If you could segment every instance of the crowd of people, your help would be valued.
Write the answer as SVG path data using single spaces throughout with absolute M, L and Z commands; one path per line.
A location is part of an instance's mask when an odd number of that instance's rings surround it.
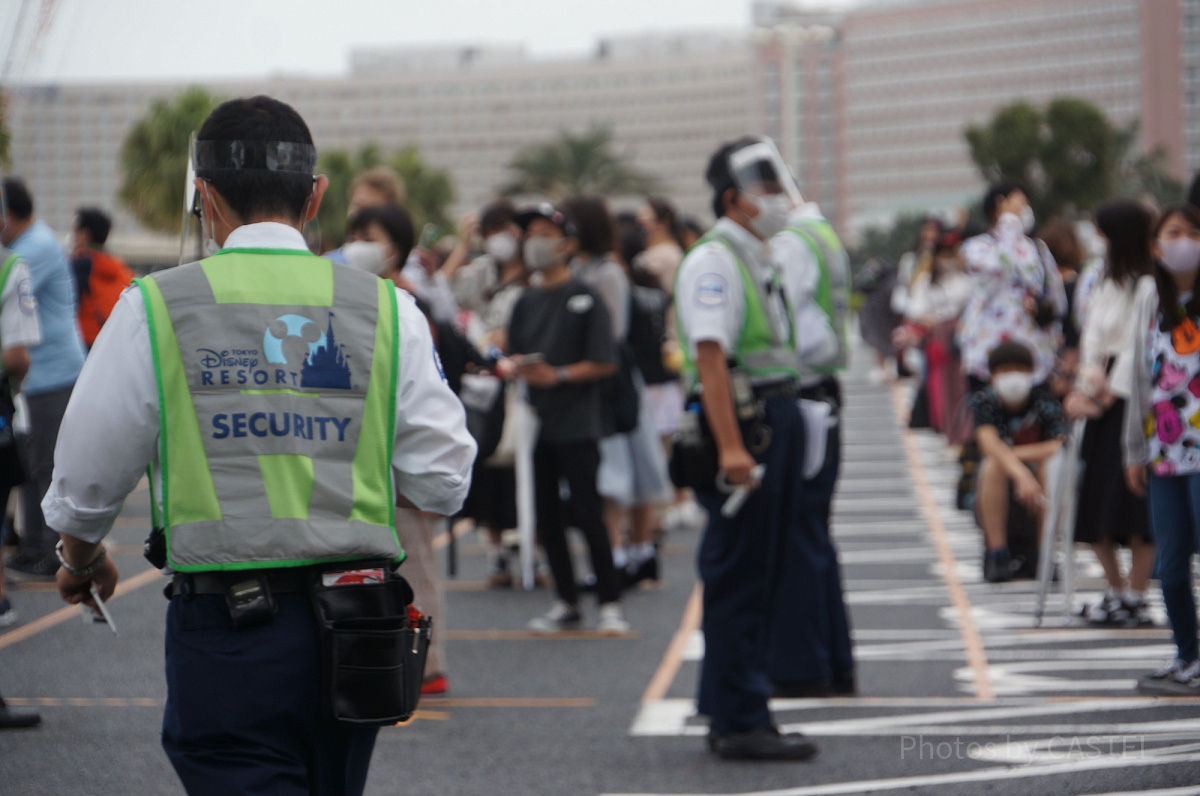
M 1034 577 L 1049 504 L 1062 495 L 1050 493 L 1050 463 L 1060 455 L 1079 458 L 1078 478 L 1061 484 L 1073 506 L 1072 539 L 1091 546 L 1107 586 L 1099 599 L 1078 609 L 1081 620 L 1098 627 L 1133 628 L 1155 625 L 1147 598 L 1152 576 L 1158 578 L 1178 654 L 1166 666 L 1139 679 L 1139 689 L 1147 693 L 1200 694 L 1200 667 L 1191 572 L 1200 532 L 1193 481 L 1200 464 L 1197 447 L 1200 344 L 1194 283 L 1200 264 L 1200 185 L 1194 184 L 1188 201 L 1157 208 L 1152 201 L 1119 198 L 1106 201 L 1080 222 L 1056 217 L 1037 227 L 1025 190 L 1015 183 L 990 185 L 981 202 L 987 226 L 974 229 L 932 215 L 921 224 L 917 245 L 894 266 L 872 262 L 862 320 L 865 338 L 878 354 L 877 380 L 902 376 L 916 380 L 910 426 L 935 430 L 960 451 L 959 508 L 973 512 L 982 534 L 982 575 L 989 583 Z
M 487 585 L 509 589 L 517 581 L 511 530 L 519 524 L 517 452 L 529 443 L 541 582 L 554 591 L 548 610 L 526 622 L 533 633 L 558 634 L 584 625 L 584 592 L 596 595 L 595 630 L 612 635 L 631 631 L 622 593 L 661 576 L 660 547 L 666 531 L 704 528 L 698 555 L 705 643 L 697 709 L 710 718 L 709 750 L 725 758 L 810 759 L 818 750 L 808 738 L 776 729 L 767 699 L 856 694 L 857 676 L 830 512 L 840 466 L 841 371 L 849 364 L 851 285 L 848 253 L 815 203 L 805 201 L 770 139 L 746 137 L 718 148 L 705 170 L 717 222 L 708 229 L 678 216 L 667 200 L 648 196 L 635 212 L 614 213 L 602 196 L 578 196 L 520 207 L 500 198 L 463 217 L 455 236 L 417 235 L 399 176 L 385 167 L 362 172 L 351 185 L 344 243 L 323 256 L 392 283 L 404 304 L 390 345 L 433 344 L 426 388 L 458 395 L 467 421 L 439 416 L 401 388 L 408 442 L 448 485 L 437 499 L 405 498 L 389 519 L 415 604 L 444 623 L 446 604 L 433 540 L 462 521 L 474 524 L 488 541 Z M 910 423 L 937 431 L 960 450 L 959 506 L 973 512 L 980 528 L 983 576 L 989 583 L 1034 576 L 1050 494 L 1050 468 L 1060 454 L 1081 457 L 1073 539 L 1090 544 L 1108 582 L 1104 594 L 1080 613 L 1091 624 L 1118 628 L 1153 625 L 1146 592 L 1157 575 L 1177 649 L 1174 660 L 1138 683 L 1147 693 L 1200 694 L 1200 651 L 1190 566 L 1200 535 L 1200 302 L 1194 283 L 1200 267 L 1200 210 L 1187 202 L 1163 208 L 1118 198 L 1096 207 L 1088 225 L 1056 218 L 1038 227 L 1023 187 L 1000 182 L 982 196 L 983 227 L 927 218 L 913 250 L 893 268 L 864 268 L 862 332 L 886 366 L 918 382 Z M 33 212 L 33 199 L 21 181 L 3 183 L 5 256 L 0 274 L 0 339 L 5 374 L 0 407 L 0 489 L 24 484 L 11 576 L 60 580 L 62 593 L 77 595 L 105 559 L 99 538 L 80 536 L 65 550 L 41 513 L 43 500 L 61 514 L 69 484 L 53 455 L 73 386 L 133 274 L 104 248 L 111 221 L 94 207 L 79 210 L 70 255 Z M 316 151 L 309 140 L 285 150 L 304 154 L 296 163 L 263 160 L 262 172 L 305 168 L 296 214 L 229 224 L 234 183 L 202 192 L 207 221 L 251 267 L 263 241 L 287 242 L 273 256 L 290 257 L 328 184 L 311 173 Z M 329 361 L 320 379 L 351 378 L 332 335 L 337 298 L 330 305 L 328 331 L 281 316 L 269 328 L 290 364 L 316 369 L 317 348 Z M 446 693 L 450 681 L 442 634 L 434 635 L 421 692 Z M 585 540 L 590 571 L 579 574 L 567 538 L 572 528 Z M 17 726 L 37 719 L 0 703 L 0 725 Z M 273 522 L 285 502 L 261 471 Z M 269 474 L 316 489 L 310 469 Z M 17 621 L 0 577 L 0 626 Z M 212 173 L 229 169 L 216 145 L 207 150 Z M 336 503 L 333 486 L 322 483 L 318 497 Z M 177 572 L 175 585 L 209 583 Z M 267 98 L 253 99 L 281 113 L 295 113 Z M 163 277 L 168 289 L 195 271 Z M 313 397 L 287 389 L 248 392 Z
M 79 208 L 69 249 L 64 248 L 50 227 L 35 217 L 32 194 L 21 180 L 8 178 L 0 186 L 0 328 L 0 449 L 0 537 L 17 551 L 6 562 L 0 557 L 0 628 L 14 625 L 19 617 L 5 586 L 8 579 L 52 579 L 59 566 L 54 550 L 59 535 L 47 526 L 40 506 L 54 472 L 54 455 L 60 424 L 87 352 L 133 275 L 123 261 L 104 250 L 112 220 L 100 208 Z M 35 711 L 8 708 L 0 698 L 0 726 L 27 726 L 40 720 Z M 20 486 L 19 499 L 12 493 Z

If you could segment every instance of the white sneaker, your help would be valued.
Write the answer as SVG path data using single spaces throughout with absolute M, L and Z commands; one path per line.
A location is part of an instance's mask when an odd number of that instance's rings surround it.
M 529 621 L 527 628 L 532 631 L 548 633 L 559 632 L 578 625 L 582 621 L 578 608 L 558 599 L 547 613 Z
M 14 625 L 17 621 L 18 617 L 15 609 L 8 598 L 0 598 L 0 627 L 8 627 Z
M 631 626 L 624 616 L 620 603 L 612 602 L 603 604 L 599 607 L 599 619 L 596 630 L 602 633 L 621 634 L 631 631 Z
M 708 521 L 708 516 L 706 512 L 700 505 L 693 501 L 678 505 L 677 514 L 677 528 L 699 531 L 704 529 Z

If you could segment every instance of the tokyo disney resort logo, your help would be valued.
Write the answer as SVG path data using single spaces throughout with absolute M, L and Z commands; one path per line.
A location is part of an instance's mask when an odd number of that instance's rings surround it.
M 350 357 L 336 341 L 334 326 L 334 313 L 330 312 L 324 331 L 314 320 L 299 315 L 291 314 L 281 316 L 270 323 L 264 333 L 261 350 L 254 348 L 218 350 L 198 348 L 201 386 L 227 385 L 266 388 L 351 389 Z

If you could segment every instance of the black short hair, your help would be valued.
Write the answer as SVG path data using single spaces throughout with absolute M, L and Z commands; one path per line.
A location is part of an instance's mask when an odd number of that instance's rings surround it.
M 563 201 L 563 210 L 575 223 L 580 250 L 585 253 L 596 254 L 604 254 L 616 251 L 616 235 L 613 220 L 604 199 L 596 196 L 573 196 Z
M 1032 352 L 1025 346 L 1012 340 L 1005 340 L 996 346 L 988 355 L 988 370 L 994 372 L 997 368 L 1007 366 L 1015 366 L 1032 371 L 1035 367 Z
M 22 179 L 18 177 L 10 177 L 3 180 L 2 187 L 7 212 L 18 220 L 23 221 L 33 217 L 33 201 L 27 187 Z
M 111 229 L 111 219 L 103 210 L 93 207 L 85 207 L 77 209 L 76 225 L 79 229 L 86 230 L 89 234 L 93 245 L 102 246 L 106 241 Z
M 996 221 L 996 210 L 999 203 L 1013 193 L 1020 191 L 1028 195 L 1023 186 L 1014 181 L 1003 181 L 989 186 L 984 195 L 982 203 L 982 210 L 989 223 Z
M 211 184 L 244 223 L 259 217 L 283 216 L 298 222 L 312 193 L 314 178 L 309 174 L 258 169 L 216 169 L 196 174 Z M 197 141 L 262 141 L 313 144 L 311 134 L 303 119 L 291 106 L 265 95 L 229 100 L 216 107 L 202 125 L 197 135 Z
M 480 215 L 480 232 L 484 237 L 503 230 L 515 221 L 516 209 L 513 203 L 505 198 L 491 203 L 484 208 Z
M 717 218 L 722 218 L 725 214 L 723 202 L 723 197 L 727 190 L 736 188 L 734 178 L 729 166 L 729 158 L 731 154 L 748 146 L 758 143 L 758 139 L 747 136 L 732 142 L 729 142 L 721 146 L 710 158 L 705 177 L 714 192 L 712 199 L 712 210 Z
M 369 206 L 360 210 L 349 220 L 348 231 L 354 233 L 364 232 L 371 224 L 378 224 L 388 236 L 398 255 L 398 267 L 402 268 L 415 244 L 416 234 L 410 214 L 403 208 L 393 205 Z

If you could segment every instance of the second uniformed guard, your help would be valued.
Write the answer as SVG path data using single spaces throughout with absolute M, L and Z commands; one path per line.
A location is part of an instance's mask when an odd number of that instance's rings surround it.
M 828 354 L 810 359 L 801 352 L 800 396 L 807 412 L 819 407 L 827 429 L 824 440 L 811 439 L 807 442 L 823 452 L 821 464 L 804 483 L 802 523 L 795 526 L 782 550 L 781 567 L 790 575 L 777 580 L 771 625 L 768 670 L 775 695 L 792 698 L 855 694 L 856 681 L 848 615 L 844 601 L 838 554 L 830 533 L 831 507 L 840 467 L 842 390 L 837 375 L 849 362 L 849 307 L 850 285 L 849 259 L 833 228 L 816 204 L 800 200 L 789 214 L 788 225 L 770 240 L 774 259 L 783 270 L 793 308 L 811 307 L 824 316 L 835 342 Z
M 300 230 L 315 215 L 328 181 L 313 174 L 317 156 L 306 124 L 290 106 L 264 96 L 223 102 L 199 129 L 193 156 L 205 238 L 215 254 L 139 281 L 122 298 L 96 341 L 64 419 L 52 486 L 43 504 L 49 524 L 60 533 L 58 587 L 66 601 L 91 604 L 112 594 L 119 576 L 102 543 L 128 494 L 151 463 L 152 506 L 164 530 L 162 557 L 173 573 L 166 634 L 167 697 L 162 744 L 189 794 L 362 794 L 378 724 L 406 709 L 394 675 L 407 660 L 394 655 L 411 591 L 391 571 L 405 557 L 394 528 L 395 505 L 452 515 L 465 497 L 475 450 L 460 403 L 441 377 L 428 325 L 412 300 L 384 280 L 310 254 Z
M 720 148 L 710 159 L 706 178 L 712 189 L 717 224 L 689 253 L 679 268 L 675 291 L 680 343 L 685 355 L 684 377 L 690 394 L 684 425 L 701 428 L 695 452 L 676 451 L 676 460 L 696 463 L 711 453 L 711 467 L 675 477 L 678 484 L 692 487 L 709 516 L 697 564 L 704 587 L 703 626 L 705 649 L 699 693 L 699 711 L 711 717 L 709 748 L 720 757 L 748 759 L 809 759 L 817 753 L 816 745 L 802 735 L 778 733 L 768 708 L 767 639 L 770 606 L 781 546 L 803 510 L 804 428 L 796 402 L 797 360 L 793 324 L 780 275 L 769 259 L 766 242 L 782 229 L 799 194 L 770 139 L 745 138 Z

